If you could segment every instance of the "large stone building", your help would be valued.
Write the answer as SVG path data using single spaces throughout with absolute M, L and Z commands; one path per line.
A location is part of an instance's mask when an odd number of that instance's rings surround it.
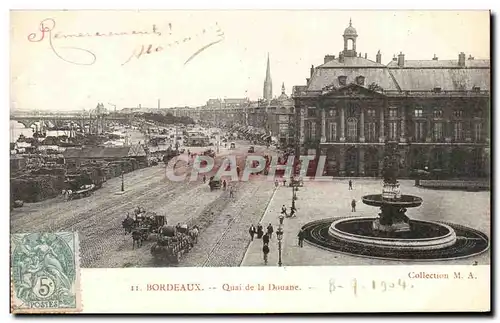
M 391 143 L 398 145 L 401 176 L 405 176 L 413 169 L 445 170 L 455 176 L 483 176 L 489 174 L 490 102 L 490 61 L 459 54 L 456 60 L 440 60 L 435 56 L 430 60 L 408 60 L 402 52 L 388 64 L 383 65 L 380 50 L 373 61 L 357 52 L 357 32 L 350 22 L 343 35 L 344 47 L 337 57 L 326 54 L 323 65 L 311 68 L 306 85 L 293 87 L 293 95 L 297 124 L 297 136 L 301 145 L 296 149 L 303 153 L 327 156 L 326 171 L 327 175 L 350 176 L 381 176 L 384 146 Z

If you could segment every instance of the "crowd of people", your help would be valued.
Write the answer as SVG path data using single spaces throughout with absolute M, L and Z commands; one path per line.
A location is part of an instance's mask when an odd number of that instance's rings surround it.
M 274 229 L 273 225 L 270 222 L 265 231 L 263 225 L 259 223 L 256 228 L 252 223 L 249 229 L 249 233 L 251 241 L 254 241 L 254 239 L 262 239 L 262 252 L 264 263 L 266 266 L 268 262 L 268 256 L 270 252 L 270 246 L 269 244 L 273 237 Z M 286 205 L 282 205 L 281 211 L 278 217 L 279 223 L 279 227 L 283 227 L 285 218 L 296 217 L 296 210 L 294 203 L 290 208 L 290 213 Z M 303 248 L 303 244 L 306 237 L 305 231 L 301 228 L 300 228 L 297 234 L 297 247 Z M 350 203 L 351 207 L 351 212 L 356 212 L 356 207 L 357 203 L 356 199 L 352 199 Z M 348 186 L 348 190 L 353 190 L 353 181 L 349 179 Z M 280 185 L 279 181 L 275 179 L 275 188 L 277 189 Z M 285 181 L 283 178 L 283 186 L 286 186 Z

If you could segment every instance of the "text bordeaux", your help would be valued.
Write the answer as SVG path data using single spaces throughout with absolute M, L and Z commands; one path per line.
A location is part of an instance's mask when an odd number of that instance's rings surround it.
M 203 289 L 200 284 L 193 283 L 190 283 L 186 284 L 147 284 L 147 291 L 155 291 L 176 292 L 190 292 L 203 291 Z

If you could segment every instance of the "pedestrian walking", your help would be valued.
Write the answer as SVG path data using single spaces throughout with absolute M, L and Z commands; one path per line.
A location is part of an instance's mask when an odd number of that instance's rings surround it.
M 287 211 L 285 210 L 287 209 L 285 205 L 283 205 L 281 210 L 281 214 L 282 214 L 286 215 Z
M 283 186 L 286 186 L 286 181 L 287 183 L 286 179 L 283 179 Z
M 279 185 L 279 184 L 278 180 L 275 180 L 275 187 L 276 189 Z
M 274 231 L 274 229 L 271 223 L 270 222 L 267 228 L 267 232 L 269 236 L 270 239 L 272 239 L 272 235 Z
M 206 183 L 206 177 L 207 176 L 203 175 L 203 183 Z
M 254 236 L 256 233 L 256 229 L 253 224 L 252 224 L 249 229 L 249 232 L 251 239 L 252 242 L 254 238 Z
M 259 223 L 257 227 L 257 238 L 260 239 L 262 238 L 263 234 L 263 226 Z
M 232 185 L 230 188 L 230 193 L 229 197 L 232 198 L 234 198 L 234 189 Z
M 356 201 L 354 198 L 351 203 L 352 210 L 350 211 L 355 212 L 356 212 Z
M 352 184 L 352 180 L 349 180 L 348 186 L 349 184 L 349 190 L 352 190 L 353 188 Z
M 301 229 L 298 234 L 298 244 L 301 249 L 303 246 L 304 235 L 305 235 L 304 231 Z
M 268 260 L 268 255 L 270 251 L 268 244 L 264 244 L 262 251 L 263 251 L 263 256 L 264 262 L 267 266 Z
M 270 242 L 270 238 L 268 233 L 267 233 L 263 235 L 262 238 L 263 244 L 268 244 Z
M 223 180 L 222 184 L 223 186 L 223 190 L 226 190 L 226 186 L 227 184 L 226 180 Z
M 280 225 L 283 225 L 284 219 L 285 217 L 283 213 L 282 212 L 279 216 L 279 219 Z
M 296 216 L 295 212 L 296 214 L 296 210 L 295 206 L 293 206 L 289 209 L 291 209 L 290 212 L 290 217 L 294 217 Z

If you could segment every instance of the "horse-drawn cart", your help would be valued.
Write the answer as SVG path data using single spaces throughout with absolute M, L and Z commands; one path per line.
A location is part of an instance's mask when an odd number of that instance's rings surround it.
M 173 226 L 163 226 L 160 231 L 157 242 L 151 247 L 151 253 L 157 263 L 179 263 L 183 254 L 188 253 L 196 241 L 191 229 L 190 231 L 186 225 L 177 228 Z

